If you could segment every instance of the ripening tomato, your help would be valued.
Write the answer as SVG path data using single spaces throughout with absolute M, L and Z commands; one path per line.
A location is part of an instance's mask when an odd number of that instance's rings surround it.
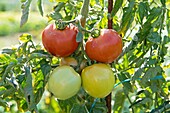
M 83 69 L 81 74 L 82 80 L 82 85 L 85 91 L 90 95 L 96 98 L 103 98 L 107 96 L 108 94 L 112 92 L 113 87 L 115 83 L 115 77 L 113 72 L 111 68 L 106 64 L 94 64 L 92 65 L 87 67 Z
M 111 29 L 102 29 L 99 36 L 95 38 L 90 37 L 86 43 L 85 48 L 85 50 L 87 54 L 90 59 L 105 63 L 110 63 L 112 62 L 121 54 L 122 50 L 122 42 L 121 38 L 117 32 Z
M 61 65 L 66 65 L 75 67 L 79 65 L 78 64 L 77 60 L 73 57 L 62 57 L 60 61 L 60 65 L 63 66 Z M 84 61 L 83 59 L 79 66 L 79 72 L 86 67 L 87 60 L 86 62 L 85 58 Z
M 76 27 L 74 25 L 70 25 L 68 26 L 63 30 L 57 30 L 55 24 L 51 24 L 47 26 L 42 33 L 42 42 L 44 46 L 45 49 L 50 53 L 55 56 L 62 57 L 68 56 L 72 54 L 77 48 L 78 47 L 78 43 L 76 41 L 76 36 L 78 31 Z
M 77 60 L 75 58 L 71 57 L 63 57 L 62 59 L 61 57 L 60 64 L 61 65 L 65 65 L 72 66 L 76 67 L 78 64 Z
M 49 77 L 48 81 L 48 85 L 47 86 L 49 91 L 57 98 L 61 100 L 65 100 L 75 95 L 79 90 L 81 86 L 81 78 L 80 76 L 72 67 L 68 66 L 60 66 L 56 68 L 55 68 L 52 73 Z

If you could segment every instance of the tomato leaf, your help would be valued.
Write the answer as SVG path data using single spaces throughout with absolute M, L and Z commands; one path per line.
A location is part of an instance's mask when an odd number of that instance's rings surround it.
M 140 39 L 143 39 L 147 37 L 150 33 L 150 29 L 151 30 L 157 26 L 160 26 L 156 24 L 159 24 L 161 22 L 159 18 L 158 18 L 162 13 L 162 9 L 160 7 L 154 8 L 156 7 L 152 8 L 150 11 L 150 13 L 147 17 L 146 16 L 147 20 L 144 24 L 143 27 L 144 28 L 140 30 L 141 34 L 143 37 Z
M 85 105 L 75 104 L 74 105 L 71 110 L 70 113 L 88 113 L 88 111 Z
M 63 2 L 58 3 L 54 8 L 54 11 L 57 12 L 58 12 L 64 7 L 65 3 Z
M 169 112 L 170 106 L 170 101 L 165 101 L 165 102 L 158 106 L 157 108 L 153 109 L 152 110 L 150 113 L 158 113 Z
M 38 0 L 37 3 L 38 8 L 41 15 L 43 16 L 44 11 L 43 6 L 42 0 Z
M 93 101 L 96 101 L 94 102 L 96 103 L 92 102 L 94 103 L 92 104 L 90 109 L 90 113 L 107 113 L 108 111 L 107 107 L 106 106 L 106 101 L 103 99 L 98 99 Z M 93 108 L 92 109 L 92 107 L 93 107 Z
M 147 38 L 150 42 L 158 44 L 162 43 L 161 42 L 161 36 L 157 33 L 159 32 L 152 32 Z
M 47 16 L 50 22 L 51 17 L 53 20 L 58 20 L 63 18 L 61 14 L 58 12 L 53 12 L 51 13 Z
M 76 42 L 81 42 L 83 38 L 83 34 L 80 32 L 78 32 L 76 36 Z
M 9 74 L 12 69 L 17 63 L 16 61 L 13 61 L 11 62 L 10 63 L 6 68 L 4 74 L 3 72 L 2 81 L 4 81 L 5 80 L 7 75 L 8 75 L 8 72 Z
M 23 43 L 27 42 L 31 40 L 32 40 L 32 35 L 27 33 L 22 34 L 19 38 L 19 41 Z
M 7 107 L 8 106 L 6 101 L 4 99 L 0 98 L 0 105 L 4 107 Z
M 140 98 L 135 102 L 130 105 L 129 108 L 131 108 L 140 104 L 144 104 L 143 105 L 147 104 L 151 104 L 152 102 L 153 101 L 149 98 L 145 97 L 146 98 Z
M 145 87 L 146 83 L 146 81 L 147 83 L 150 78 L 155 78 L 153 77 L 157 76 L 158 73 L 162 72 L 162 68 L 159 66 L 155 66 L 157 67 L 152 67 L 148 69 L 144 75 L 141 80 L 141 82 Z
M 142 24 L 144 16 L 147 14 L 147 8 L 146 3 L 142 2 L 140 2 L 138 6 L 139 8 L 138 7 L 139 20 L 141 24 Z
M 7 48 L 3 49 L 2 48 L 2 53 L 5 54 L 5 53 L 10 55 L 14 53 L 15 51 L 15 50 Z
M 24 2 L 23 2 L 21 6 L 22 10 L 22 13 L 20 25 L 21 27 L 26 23 L 28 19 L 29 13 L 30 3 L 31 5 L 32 0 L 28 0 Z
M 16 90 L 14 87 L 10 87 L 9 89 L 5 90 L 4 95 L 3 93 L 3 98 L 5 98 L 9 96 L 11 96 L 11 98 L 14 94 Z
M 8 63 L 9 59 L 10 61 L 10 56 L 6 54 L 0 54 L 0 64 L 4 64 Z
M 29 58 L 30 60 L 36 58 L 48 58 L 48 56 L 44 54 L 40 53 L 32 53 Z
M 121 89 L 117 91 L 114 98 L 115 98 L 115 100 L 113 110 L 118 112 L 119 113 L 123 112 L 122 111 L 125 100 L 125 95 L 123 90 Z
M 132 81 L 137 80 L 139 79 L 143 72 L 143 69 L 139 68 L 134 74 L 133 78 L 132 76 Z
M 133 22 L 134 18 L 133 14 L 134 15 L 135 8 L 134 7 L 135 4 L 134 1 L 131 1 L 128 6 L 129 7 L 125 7 L 123 11 L 123 16 L 121 22 L 121 28 L 120 32 L 122 35 L 123 36 L 124 36 L 126 32 L 129 28 L 130 24 Z
M 127 75 L 125 75 L 129 73 L 124 74 L 126 73 L 122 73 L 118 75 L 119 80 L 122 82 L 124 87 L 127 92 L 132 92 L 132 86 L 130 82 L 131 81 L 125 82 L 123 82 L 123 81 L 128 79 Z
M 26 80 L 26 84 L 24 88 L 24 94 L 27 102 L 28 108 L 31 112 L 32 111 L 36 109 L 37 109 L 36 106 L 34 95 L 32 83 L 32 76 L 30 72 L 30 68 L 29 67 L 25 67 L 25 72 Z
M 163 6 L 165 6 L 166 1 L 164 0 L 160 0 Z
M 141 58 L 136 62 L 135 67 L 139 67 L 145 62 L 146 58 Z
M 113 9 L 111 13 L 111 17 L 114 17 L 122 5 L 123 4 L 123 0 L 116 0 L 114 4 L 114 5 Z
M 77 97 L 75 96 L 72 97 L 66 100 L 58 100 L 58 102 L 60 106 L 63 111 L 69 111 L 70 112 L 72 108 L 72 106 L 76 103 L 77 103 L 76 99 L 77 101 Z
M 48 63 L 47 61 L 43 60 L 41 60 L 40 63 L 41 69 L 44 79 L 44 83 L 45 85 L 48 79 L 48 75 L 52 69 L 52 68 Z

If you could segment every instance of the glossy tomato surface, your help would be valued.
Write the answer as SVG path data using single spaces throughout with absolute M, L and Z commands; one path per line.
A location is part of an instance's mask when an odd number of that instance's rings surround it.
M 55 68 L 52 73 L 49 77 L 48 82 L 48 86 L 47 86 L 49 91 L 57 98 L 61 100 L 65 100 L 75 95 L 79 90 L 81 86 L 81 78 L 80 76 L 72 67 L 68 66 L 60 66 L 56 68 Z
M 82 81 L 82 85 L 85 91 L 90 95 L 96 98 L 102 98 L 106 97 L 109 93 L 111 93 L 112 90 L 115 83 L 115 79 L 114 74 L 111 68 L 106 64 L 94 64 L 92 65 L 87 67 L 83 69 L 82 74 L 81 72 Z
M 112 62 L 121 54 L 122 50 L 122 42 L 121 38 L 117 32 L 111 29 L 102 29 L 100 35 L 96 38 L 94 38 L 90 37 L 86 43 L 85 50 L 87 54 L 90 59 L 105 63 L 110 63 Z
M 62 57 L 68 56 L 72 54 L 77 48 L 78 47 L 78 43 L 76 41 L 77 29 L 74 25 L 67 26 L 64 30 L 57 30 L 55 26 L 55 24 L 51 24 L 49 25 L 43 30 L 42 35 L 42 42 L 44 46 L 45 49 L 50 53 L 55 56 Z

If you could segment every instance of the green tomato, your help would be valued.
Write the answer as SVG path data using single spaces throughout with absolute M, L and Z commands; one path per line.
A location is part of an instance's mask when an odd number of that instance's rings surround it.
M 94 64 L 92 65 L 87 67 L 83 69 L 82 74 L 81 72 L 82 80 L 82 84 L 84 89 L 87 93 L 93 97 L 98 98 L 103 98 L 107 96 L 108 94 L 112 92 L 113 87 L 115 83 L 115 77 L 113 72 L 111 68 L 106 64 Z
M 60 66 L 56 68 L 55 68 L 50 76 L 48 80 L 48 90 L 57 98 L 61 100 L 64 100 L 69 98 L 75 95 L 79 90 L 81 86 L 81 78 L 80 76 L 72 67 L 68 66 Z

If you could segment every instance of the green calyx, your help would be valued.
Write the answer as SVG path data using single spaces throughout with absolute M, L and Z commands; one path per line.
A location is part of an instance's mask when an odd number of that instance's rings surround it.
M 68 23 L 61 21 L 63 20 L 57 20 L 59 21 L 55 21 L 56 28 L 59 30 L 64 30 L 66 28 L 67 24 Z
M 100 33 L 100 30 L 99 29 L 95 29 L 91 31 L 91 35 L 94 39 L 95 38 L 99 37 Z

